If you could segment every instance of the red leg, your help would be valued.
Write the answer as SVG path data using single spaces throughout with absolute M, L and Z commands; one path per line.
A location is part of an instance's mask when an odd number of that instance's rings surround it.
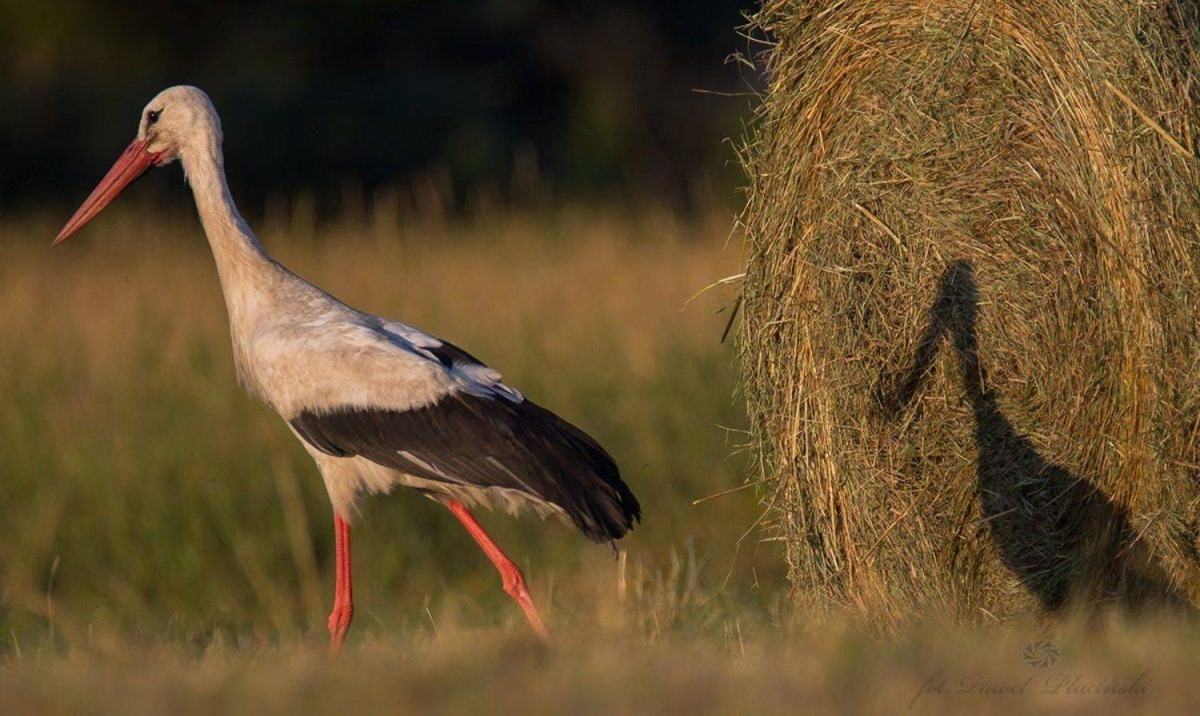
M 524 612 L 532 628 L 543 641 L 549 642 L 549 635 L 534 605 L 529 591 L 520 570 L 503 552 L 463 504 L 455 500 L 450 500 L 447 505 L 450 510 L 459 520 L 481 548 L 500 573 L 504 590 L 514 599 Z
M 328 625 L 331 636 L 330 643 L 330 652 L 335 656 L 340 653 L 353 616 L 353 603 L 351 581 L 350 525 L 339 515 L 335 514 L 335 536 L 336 570 L 335 595 L 333 610 L 330 615 Z

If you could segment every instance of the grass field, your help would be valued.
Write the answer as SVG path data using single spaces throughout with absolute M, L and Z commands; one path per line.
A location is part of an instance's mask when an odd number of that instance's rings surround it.
M 735 398 L 731 352 L 719 343 L 732 293 L 723 286 L 688 299 L 712 282 L 740 271 L 736 241 L 727 248 L 728 216 L 683 222 L 664 212 L 487 213 L 457 223 L 379 215 L 322 226 L 287 216 L 267 222 L 261 238 L 278 259 L 358 307 L 415 324 L 469 349 L 529 395 L 586 428 L 610 448 L 644 505 L 645 523 L 613 553 L 552 522 L 484 514 L 483 520 L 523 569 L 558 641 L 552 652 L 535 645 L 490 566 L 442 507 L 406 493 L 368 501 L 355 529 L 356 622 L 345 659 L 324 659 L 325 620 L 332 594 L 332 517 L 316 470 L 280 420 L 236 388 L 223 307 L 208 249 L 191 214 L 156 215 L 116 209 L 59 250 L 46 247 L 58 226 L 50 218 L 8 219 L 0 229 L 0 581 L 0 712 L 278 712 L 344 710 L 346 702 L 388 710 L 417 707 L 446 712 L 487 707 L 503 712 L 779 712 L 803 709 L 997 711 L 1012 707 L 1185 712 L 1198 696 L 1189 676 L 1200 666 L 1200 642 L 1177 624 L 1109 625 L 1098 630 L 1031 625 L 970 635 L 926 627 L 888 642 L 790 612 L 779 554 L 754 529 L 763 511 L 753 488 L 719 494 L 744 485 L 743 415 Z M 1143 694 L 1034 693 L 1055 672 L 1094 683 L 1145 685 Z M 1037 678 L 1022 694 L 935 692 L 938 672 L 955 688 L 975 672 L 998 687 Z M 1027 664 L 1021 650 L 1047 633 L 1061 651 L 1061 664 L 1042 669 Z

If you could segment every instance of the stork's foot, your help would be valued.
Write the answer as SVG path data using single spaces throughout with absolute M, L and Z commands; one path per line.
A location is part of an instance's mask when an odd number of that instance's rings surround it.
M 336 603 L 327 623 L 330 634 L 330 645 L 329 649 L 332 656 L 337 656 L 341 653 L 353 616 L 353 603 Z
M 544 643 L 550 643 L 550 636 L 533 602 L 531 595 L 521 571 L 503 552 L 463 504 L 455 500 L 451 500 L 446 504 L 480 546 L 501 575 L 504 591 L 514 599 L 521 608 L 534 631 Z
M 521 572 L 511 561 L 504 567 L 500 567 L 504 591 L 520 606 L 532 628 L 542 641 L 548 643 L 550 642 L 550 636 L 533 602 L 532 597 Z

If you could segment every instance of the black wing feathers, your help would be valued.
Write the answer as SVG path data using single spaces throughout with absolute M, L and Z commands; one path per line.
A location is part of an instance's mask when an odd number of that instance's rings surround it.
M 456 365 L 484 365 L 482 362 L 469 353 L 462 349 L 442 340 L 440 347 L 425 347 L 421 349 L 433 355 L 448 369 L 452 368 Z
M 549 411 L 529 401 L 518 402 L 459 393 L 450 395 L 431 405 L 407 411 L 349 407 L 321 413 L 303 412 L 290 423 L 311 446 L 336 457 L 362 456 L 384 466 L 426 479 L 483 488 L 493 487 L 517 490 L 560 507 L 589 538 L 600 542 L 622 537 L 640 517 L 640 505 L 624 482 L 614 461 L 591 437 Z

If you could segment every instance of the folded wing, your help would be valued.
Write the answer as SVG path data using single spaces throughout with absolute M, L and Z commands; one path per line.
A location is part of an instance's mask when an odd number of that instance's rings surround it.
M 386 330 L 405 343 L 404 350 L 436 360 L 452 377 L 452 388 L 433 403 L 406 409 L 353 405 L 329 405 L 300 411 L 290 421 L 297 433 L 316 449 L 335 457 L 362 457 L 389 468 L 424 479 L 469 488 L 514 490 L 529 498 L 557 507 L 588 537 L 599 542 L 622 538 L 640 517 L 640 507 L 609 454 L 589 435 L 503 384 L 498 374 L 460 349 L 399 324 L 389 324 Z

